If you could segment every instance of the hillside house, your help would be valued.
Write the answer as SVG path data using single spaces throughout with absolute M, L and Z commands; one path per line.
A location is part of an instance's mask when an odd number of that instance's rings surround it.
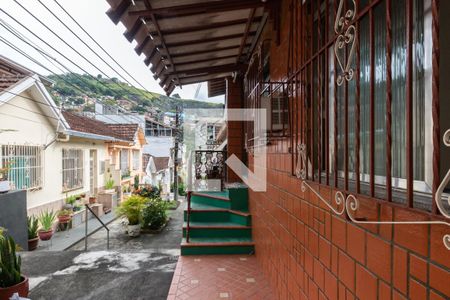
M 137 124 L 131 128 L 118 125 L 109 127 L 104 123 L 64 111 L 60 111 L 47 91 L 45 85 L 52 83 L 44 78 L 4 57 L 0 57 L 0 166 L 9 165 L 8 178 L 13 189 L 27 189 L 27 206 L 29 213 L 35 214 L 45 209 L 60 209 L 68 195 L 84 193 L 94 195 L 103 189 L 105 182 L 105 164 L 111 161 L 119 162 L 118 156 L 121 151 L 129 153 L 126 163 L 132 170 L 131 175 L 141 175 L 141 155 L 142 145 L 145 141 L 139 133 Z M 98 128 L 96 130 L 86 130 L 86 127 Z

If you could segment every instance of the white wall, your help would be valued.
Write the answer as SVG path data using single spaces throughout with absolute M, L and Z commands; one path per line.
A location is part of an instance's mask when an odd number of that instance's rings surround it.
M 90 155 L 89 150 L 93 149 L 97 149 L 97 170 L 100 171 L 100 161 L 104 160 L 107 154 L 105 145 L 103 141 L 80 139 L 71 137 L 68 142 L 57 142 L 52 144 L 44 151 L 43 184 L 41 189 L 27 192 L 27 199 L 28 209 L 38 210 L 39 206 L 52 204 L 51 203 L 59 200 L 58 205 L 62 203 L 60 200 L 64 199 L 66 195 L 62 190 L 62 148 L 84 149 L 84 169 L 83 188 L 72 191 L 68 194 L 79 194 L 83 192 L 89 192 L 90 187 L 89 168 L 89 163 Z M 0 145 L 5 144 L 30 145 L 42 146 L 51 142 L 55 135 L 56 130 L 55 126 L 50 123 L 48 117 L 39 114 L 44 114 L 38 105 L 34 101 L 16 96 L 6 104 L 1 104 L 0 107 Z M 97 184 L 98 188 L 104 186 L 104 176 L 98 175 Z M 13 132 L 1 132 L 1 131 L 7 129 L 17 130 Z M 29 93 L 25 93 L 21 96 L 32 97 Z

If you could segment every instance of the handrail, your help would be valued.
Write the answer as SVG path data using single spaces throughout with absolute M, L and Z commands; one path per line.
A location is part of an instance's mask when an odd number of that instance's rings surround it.
M 192 191 L 188 191 L 187 194 L 187 218 L 186 235 L 186 243 L 189 243 L 190 233 L 190 222 L 191 204 L 191 197 Z
M 88 212 L 89 210 L 106 230 L 107 232 L 107 250 L 109 250 L 109 234 L 110 230 L 91 208 L 90 209 L 89 204 L 85 204 L 86 209 L 85 212 L 85 239 L 85 251 L 87 251 L 88 241 Z

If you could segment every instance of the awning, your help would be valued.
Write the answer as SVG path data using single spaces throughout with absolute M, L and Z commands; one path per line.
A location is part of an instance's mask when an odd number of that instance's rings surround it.
M 169 94 L 178 86 L 207 81 L 213 82 L 210 95 L 219 95 L 225 91 L 224 78 L 242 70 L 242 62 L 246 62 L 255 45 L 263 26 L 267 19 L 266 1 L 261 0 L 119 0 L 107 0 L 111 6 L 107 14 L 115 24 L 122 22 L 127 29 L 124 35 L 130 42 L 134 40 L 138 43 L 135 49 L 138 55 L 145 54 L 144 64 L 148 65 L 161 86 Z

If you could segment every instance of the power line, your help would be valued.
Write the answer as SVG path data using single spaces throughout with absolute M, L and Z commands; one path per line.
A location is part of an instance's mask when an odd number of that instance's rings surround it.
M 31 12 L 16 0 L 13 1 L 18 5 L 30 15 L 55 36 L 66 45 L 81 57 L 93 67 L 109 79 L 112 80 L 107 74 L 88 59 L 71 45 L 67 42 L 44 23 Z M 105 62 L 98 54 L 83 41 L 81 39 L 81 38 L 70 29 L 50 10 L 43 4 L 39 1 L 48 11 L 50 11 L 53 16 L 61 23 L 73 34 L 87 46 L 95 55 L 101 58 L 103 62 Z M 129 81 L 122 76 L 113 68 L 108 64 L 107 64 L 112 70 L 128 83 L 133 86 Z M 117 86 L 126 92 L 129 92 L 124 88 L 119 84 L 114 82 Z M 103 83 L 96 78 L 92 77 L 101 83 Z M 141 92 L 141 93 L 145 98 L 147 96 Z M 86 70 L 85 73 L 90 74 Z
M 92 41 L 113 61 L 130 77 L 136 82 L 145 90 L 150 93 L 152 93 L 149 91 L 136 79 L 119 63 L 109 54 L 109 52 L 104 49 L 104 47 L 99 44 L 84 28 L 80 25 L 78 21 L 76 21 L 68 11 L 56 0 L 53 1 L 69 16 L 69 17 Z
M 54 72 L 23 51 L 19 49 L 11 43 L 5 39 L 1 38 L 0 41 L 1 41 L 11 48 L 19 53 L 46 70 L 56 76 L 60 76 Z M 69 71 L 70 73 L 75 75 L 84 80 L 83 76 L 76 73 L 72 71 L 67 67 L 63 64 L 45 52 L 42 53 L 44 53 L 49 57 L 53 59 L 65 69 Z M 15 33 L 10 31 L 14 36 L 30 46 L 36 50 L 38 49 L 26 41 Z M 84 94 L 85 92 L 84 90 L 70 82 L 66 80 L 63 79 L 61 80 L 79 90 Z M 5 27 L 1 22 L 0 25 L 9 30 L 9 29 Z M 38 37 L 39 39 L 48 45 L 48 43 L 47 43 Z M 115 123 L 117 123 L 117 122 L 109 118 L 109 119 Z M 13 20 L 17 22 L 17 20 L 13 18 Z M 99 99 L 98 101 L 103 104 Z M 88 75 L 92 77 L 92 75 L 88 74 Z M 0 8 L 1 11 L 5 12 Z M 54 48 L 50 46 L 53 50 Z M 33 32 L 30 33 L 32 33 L 36 36 Z M 65 57 L 64 54 L 63 57 Z M 9 16 L 7 13 L 6 14 Z M 6 21 L 1 21 L 4 22 Z
M 9 41 L 5 41 L 1 36 L 0 38 L 0 42 L 2 42 L 30 60 L 36 63 L 47 70 L 47 71 L 51 72 L 51 70 L 50 70 L 41 64 L 37 61 L 36 61 L 31 57 L 23 51 L 12 45 Z M 30 100 L 34 102 L 54 108 L 60 110 L 60 109 L 51 105 L 50 104 L 38 101 L 29 97 L 22 96 L 20 95 L 4 89 L 1 89 L 5 92 Z M 82 89 L 75 85 L 67 81 L 64 81 L 67 83 L 78 89 L 83 92 L 84 92 Z M 114 120 L 110 118 L 108 118 L 106 114 L 104 118 L 107 118 L 115 123 L 119 123 Z M 32 76 L 30 75 L 25 75 L 25 77 L 29 77 L 32 78 Z M 6 103 L 4 104 L 8 104 L 10 103 Z M 57 75 L 56 73 L 53 74 Z M 49 117 L 51 116 L 46 116 Z

